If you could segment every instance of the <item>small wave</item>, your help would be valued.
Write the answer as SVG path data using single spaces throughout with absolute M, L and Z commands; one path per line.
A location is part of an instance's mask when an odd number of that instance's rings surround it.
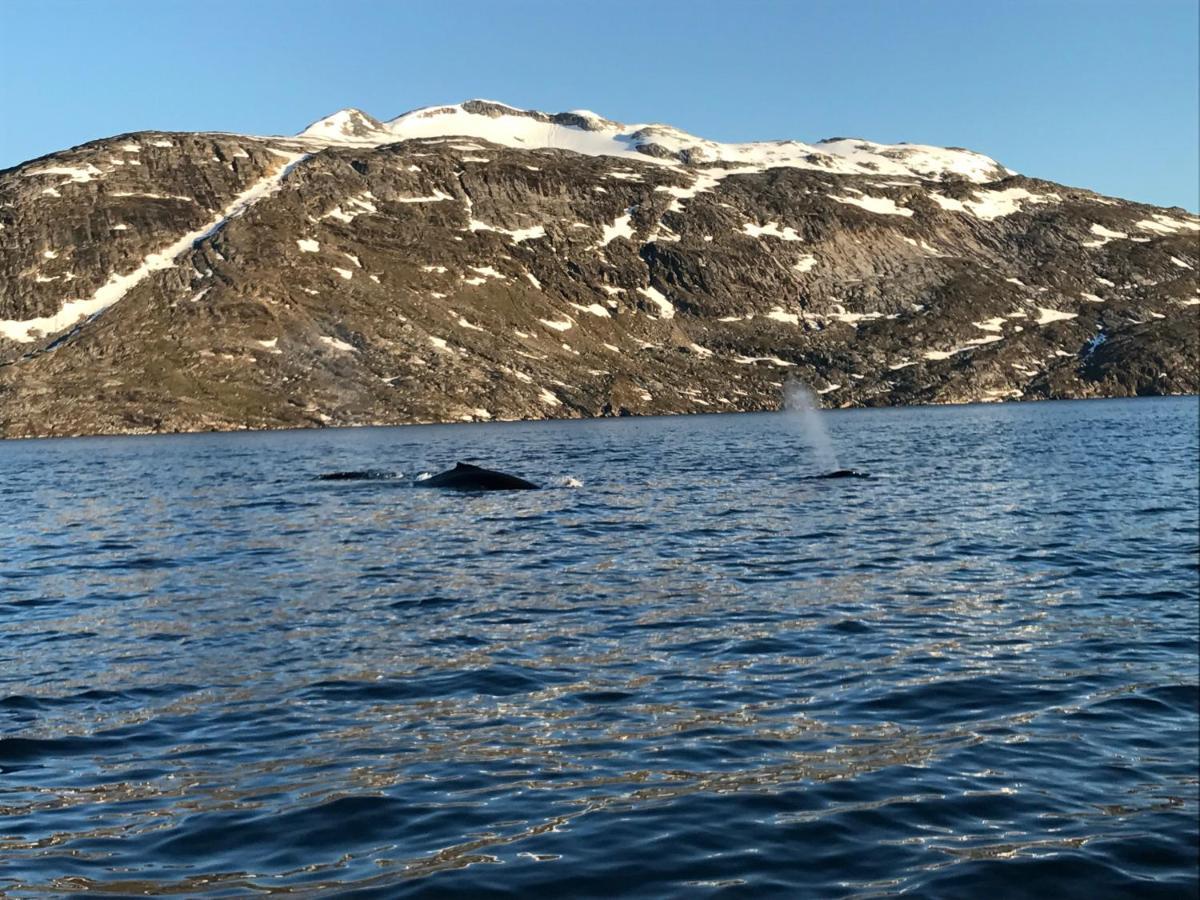
M 402 477 L 402 473 L 380 470 L 352 470 L 350 471 L 341 471 L 321 474 L 317 476 L 318 480 L 327 481 L 387 480 L 392 480 Z
M 551 479 L 551 484 L 556 487 L 571 488 L 582 488 L 584 484 L 583 480 L 570 476 L 562 476 Z
M 433 473 L 427 471 L 423 471 L 416 476 L 415 481 L 419 482 L 427 480 L 433 476 Z

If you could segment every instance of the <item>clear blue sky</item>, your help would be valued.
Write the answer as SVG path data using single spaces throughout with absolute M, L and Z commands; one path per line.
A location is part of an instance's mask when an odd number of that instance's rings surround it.
M 550 111 L 584 107 L 626 122 L 663 121 L 719 141 L 846 136 L 969 147 L 1024 173 L 1146 202 L 1198 208 L 1198 48 L 1200 28 L 1197 0 L 874 0 L 749 2 L 622 0 L 393 2 L 357 0 L 244 0 L 214 4 L 167 0 L 0 0 L 0 168 L 101 136 L 141 129 L 293 133 L 327 112 L 353 105 L 386 119 L 414 107 L 484 97 Z

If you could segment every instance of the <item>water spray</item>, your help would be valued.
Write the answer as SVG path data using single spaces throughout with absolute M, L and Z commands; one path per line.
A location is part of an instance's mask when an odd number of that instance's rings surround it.
M 840 468 L 834 446 L 820 414 L 819 401 L 805 384 L 794 377 L 788 377 L 783 388 L 783 411 L 790 421 L 798 425 L 812 451 L 817 464 L 824 474 L 808 477 L 820 479 L 867 478 L 871 476 L 856 470 Z

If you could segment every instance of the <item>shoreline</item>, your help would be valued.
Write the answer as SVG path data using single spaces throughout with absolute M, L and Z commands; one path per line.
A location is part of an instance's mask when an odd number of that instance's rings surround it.
M 768 409 L 709 411 L 704 410 L 616 416 L 549 417 L 517 419 L 496 419 L 489 421 L 425 421 L 336 425 L 315 424 L 307 426 L 249 427 L 203 430 L 90 432 L 70 434 L 0 435 L 0 443 L 61 440 L 83 440 L 101 438 L 149 438 L 206 436 L 230 434 L 276 434 L 284 432 L 313 433 L 331 431 L 359 431 L 368 429 L 527 425 L 541 423 L 605 422 L 634 419 L 645 420 L 711 416 L 716 417 L 771 414 L 783 412 L 782 407 Z M 1161 399 L 1200 398 L 1200 393 L 1138 395 L 1118 397 L 1038 398 L 1015 400 L 972 401 L 821 408 L 820 413 L 830 414 L 842 412 L 979 407 L 1005 407 L 1030 404 L 1129 401 L 1139 401 Z

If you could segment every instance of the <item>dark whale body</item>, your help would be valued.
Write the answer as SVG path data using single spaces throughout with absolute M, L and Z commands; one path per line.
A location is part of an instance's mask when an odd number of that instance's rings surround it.
M 519 477 L 460 462 L 454 468 L 414 483 L 416 487 L 431 488 L 439 488 L 463 491 L 536 490 L 539 486 Z
M 852 469 L 840 469 L 831 472 L 813 476 L 809 476 L 806 480 L 823 479 L 840 479 L 847 478 L 866 479 L 872 477 L 867 473 Z

